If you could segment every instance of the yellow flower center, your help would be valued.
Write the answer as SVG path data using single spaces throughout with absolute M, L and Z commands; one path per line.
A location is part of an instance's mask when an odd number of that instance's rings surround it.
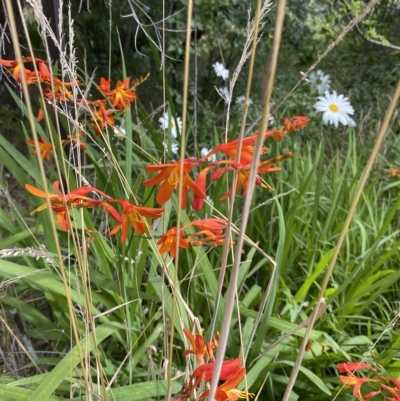
M 168 181 L 170 185 L 176 186 L 179 182 L 179 166 L 178 168 L 174 168 L 171 172 L 168 178 Z
M 330 104 L 329 107 L 330 111 L 335 112 L 333 113 L 337 113 L 339 111 L 339 107 L 335 104 Z

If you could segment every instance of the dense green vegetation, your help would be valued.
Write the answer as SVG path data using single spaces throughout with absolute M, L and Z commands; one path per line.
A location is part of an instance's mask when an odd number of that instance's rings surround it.
M 182 387 L 197 366 L 196 359 L 182 355 L 192 347 L 182 329 L 203 334 L 206 341 L 228 324 L 229 330 L 225 359 L 245 356 L 246 379 L 238 388 L 257 394 L 259 400 L 282 400 L 306 331 L 298 327 L 311 316 L 322 287 L 327 311 L 314 323 L 289 400 L 341 400 L 362 399 L 360 394 L 353 394 L 354 382 L 344 389 L 339 363 L 364 362 L 374 367 L 363 374 L 377 381 L 363 382 L 361 394 L 379 390 L 374 399 L 391 399 L 379 384 L 396 385 L 399 374 L 399 333 L 397 327 L 399 294 L 400 172 L 389 174 L 389 168 L 399 168 L 400 124 L 395 114 L 355 211 L 326 289 L 322 285 L 400 74 L 400 11 L 397 2 L 380 0 L 362 22 L 333 47 L 315 68 L 330 76 L 330 90 L 346 96 L 354 109 L 355 126 L 325 124 L 314 106 L 320 94 L 310 75 L 291 91 L 318 57 L 368 5 L 367 1 L 288 0 L 271 104 L 270 130 L 285 132 L 281 140 L 266 139 L 264 160 L 285 155 L 283 160 L 273 164 L 283 170 L 261 175 L 263 186 L 256 187 L 246 228 L 239 230 L 246 209 L 246 196 L 239 190 L 234 205 L 220 198 L 232 187 L 232 170 L 214 182 L 209 178 L 219 168 L 210 161 L 193 165 L 193 180 L 208 166 L 207 201 L 201 211 L 191 207 L 192 193 L 187 208 L 179 209 L 178 189 L 160 206 L 160 186 L 145 182 L 158 173 L 144 167 L 181 159 L 174 146 L 184 147 L 185 157 L 200 157 L 202 147 L 210 149 L 239 137 L 245 91 L 251 63 L 247 62 L 239 73 L 229 106 L 221 94 L 228 90 L 246 40 L 249 7 L 253 19 L 256 2 L 209 0 L 195 1 L 191 33 L 189 72 L 184 69 L 188 1 L 89 1 L 72 0 L 63 12 L 66 61 L 52 64 L 54 75 L 67 65 L 75 68 L 68 81 L 80 80 L 67 104 L 59 98 L 57 120 L 34 83 L 29 88 L 31 103 L 15 83 L 8 66 L 3 62 L 0 108 L 0 292 L 2 308 L 0 316 L 0 401 L 90 400 L 100 397 L 109 400 L 197 399 L 208 387 L 208 383 L 190 397 L 183 397 Z M 244 130 L 248 138 L 259 129 L 265 71 L 275 32 L 275 9 L 272 5 L 262 24 L 255 62 L 248 114 Z M 227 219 L 232 211 L 232 246 L 228 249 L 227 270 L 220 294 L 217 289 L 224 251 L 215 240 L 199 247 L 191 237 L 203 227 L 188 225 L 195 220 L 213 217 Z M 46 41 L 40 30 L 40 15 L 25 3 L 23 17 L 15 16 L 21 54 L 46 60 Z M 167 231 L 179 223 L 192 243 L 175 257 L 161 251 L 160 242 Z M 98 191 L 65 199 L 62 194 L 33 215 L 29 213 L 47 201 L 45 196 L 36 195 L 28 185 L 56 194 L 51 185 L 58 180 L 66 197 L 89 184 Z M 236 283 L 237 294 L 231 321 L 227 322 L 228 291 L 235 266 L 235 249 L 242 235 L 246 235 Z M 130 205 L 165 209 L 161 218 L 151 216 L 143 233 L 137 227 L 137 213 L 122 221 L 128 200 Z M 115 85 L 128 77 L 144 81 L 129 90 L 138 98 L 116 101 Z M 25 143 L 37 135 L 51 145 L 50 160 L 36 157 Z M 306 115 L 310 120 L 308 126 L 292 131 L 283 119 Z M 95 102 L 103 98 L 115 122 L 101 124 L 104 113 L 96 120 L 93 113 L 105 111 Z M 9 30 L 10 41 L 2 40 L 2 60 L 16 59 Z M 186 128 L 179 127 L 185 112 L 184 79 L 189 78 Z M 217 61 L 230 71 L 226 80 L 212 67 Z M 62 147 L 72 146 L 74 158 L 68 158 Z M 42 122 L 35 119 L 40 106 L 46 114 Z M 111 90 L 100 78 L 112 79 Z M 235 171 L 248 171 L 243 161 Z M 74 145 L 82 140 L 87 149 Z M 23 22 L 27 24 L 28 36 L 23 32 Z M 168 125 L 160 129 L 162 116 Z M 124 223 L 129 229 L 125 240 Z M 102 133 L 96 134 L 95 122 Z M 225 168 L 236 169 L 231 162 Z

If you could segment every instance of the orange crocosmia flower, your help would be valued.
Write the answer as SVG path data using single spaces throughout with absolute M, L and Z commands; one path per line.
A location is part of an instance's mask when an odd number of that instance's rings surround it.
M 356 371 L 364 369 L 368 369 L 373 371 L 377 370 L 370 365 L 366 363 L 360 362 L 347 362 L 345 363 L 338 363 L 337 368 L 339 373 L 347 373 L 352 374 Z
M 236 375 L 226 381 L 216 389 L 215 397 L 214 397 L 216 401 L 225 401 L 229 400 L 235 401 L 240 398 L 245 399 L 253 395 L 245 391 L 242 391 L 236 388 L 238 384 L 242 381 L 246 373 L 246 369 L 243 367 L 238 371 Z M 199 399 L 204 398 L 209 395 L 209 391 L 207 391 L 201 395 L 200 395 Z
M 172 164 L 149 165 L 144 169 L 148 172 L 159 172 L 157 176 L 143 182 L 143 186 L 149 186 L 157 184 L 161 184 L 156 197 L 157 202 L 162 205 L 169 200 L 173 192 L 177 187 L 179 183 L 180 173 L 180 161 L 172 161 Z M 183 163 L 183 173 L 181 207 L 181 209 L 185 209 L 187 204 L 187 194 L 189 189 L 198 197 L 204 199 L 206 195 L 205 191 L 196 184 L 189 175 L 193 166 L 197 164 L 194 160 L 186 159 Z
M 289 133 L 290 133 L 299 129 L 303 129 L 307 127 L 309 122 L 309 121 L 308 117 L 302 116 L 295 116 L 290 119 L 285 117 L 284 121 L 283 126 L 284 124 L 284 129 Z
M 396 379 L 391 377 L 387 377 L 387 380 L 393 382 L 399 391 L 400 391 L 400 380 L 398 379 Z
M 197 362 L 200 366 L 204 364 L 204 358 L 206 354 L 207 350 L 207 349 L 204 343 L 204 339 L 202 335 L 197 333 L 194 337 L 193 335 L 190 331 L 185 328 L 182 330 L 190 342 L 192 346 L 193 350 L 188 350 L 184 351 L 183 355 L 185 356 L 190 354 L 194 354 L 196 357 Z
M 131 103 L 136 99 L 136 95 L 133 88 L 129 88 L 130 77 L 129 77 L 122 81 L 118 81 L 115 89 L 105 93 L 110 97 L 111 104 L 116 108 L 120 110 L 124 109 L 129 108 Z
M 390 168 L 389 171 L 391 176 L 395 176 L 400 177 L 400 170 L 394 168 Z
M 117 220 L 117 225 L 110 231 L 110 235 L 115 235 L 122 227 L 122 232 L 120 242 L 123 243 L 126 241 L 129 229 L 129 225 L 133 226 L 134 231 L 140 234 L 144 234 L 147 230 L 145 217 L 152 218 L 160 218 L 164 210 L 161 208 L 153 208 L 133 205 L 126 200 L 120 199 L 113 199 L 112 202 L 119 203 L 122 207 L 122 211 L 120 218 L 116 217 L 118 214 L 112 206 L 106 206 L 105 209 L 109 214 Z
M 52 184 L 57 194 L 47 193 L 44 191 L 34 187 L 30 184 L 26 184 L 25 187 L 30 193 L 41 198 L 49 197 L 51 207 L 54 212 L 56 212 L 56 218 L 60 228 L 71 231 L 72 229 L 67 211 L 73 208 L 90 208 L 103 205 L 104 201 L 86 197 L 89 193 L 94 192 L 102 196 L 108 200 L 112 200 L 109 196 L 97 189 L 92 187 L 86 187 L 78 188 L 64 195 L 60 190 L 58 180 Z M 47 208 L 47 203 L 45 203 L 31 213 L 32 214 Z
M 353 391 L 353 396 L 363 401 L 364 399 L 363 395 L 361 393 L 361 385 L 367 382 L 377 382 L 377 380 L 373 379 L 365 378 L 361 378 L 354 376 L 339 376 L 340 381 L 346 386 L 354 386 Z
M 97 86 L 97 89 L 107 94 L 109 91 L 110 93 L 110 87 L 111 79 L 108 79 L 108 80 L 102 77 L 100 79 L 100 84 L 101 85 Z
M 0 64 L 1 64 L 9 69 L 14 78 L 16 82 L 21 82 L 21 69 L 26 77 L 28 73 L 32 72 L 23 66 L 22 67 L 18 62 L 18 60 L 9 60 L 1 59 L 0 57 Z M 28 58 L 23 58 L 23 61 L 29 61 Z
M 28 86 L 37 82 L 37 75 L 35 71 L 30 71 L 32 70 L 25 69 L 25 76 L 26 82 Z
M 110 127 L 114 127 L 115 121 L 113 117 L 114 111 L 115 110 L 108 110 L 103 106 L 105 105 L 100 104 L 99 106 L 94 109 L 91 110 L 93 114 L 91 118 L 91 120 L 95 122 L 92 126 L 97 136 L 102 136 L 101 130 L 105 129 L 106 125 L 109 125 Z
M 286 131 L 283 129 L 276 129 L 271 132 L 273 132 L 272 136 L 273 140 L 277 141 L 278 140 L 283 139 L 286 135 Z
M 208 172 L 210 169 L 210 167 L 206 167 L 200 172 L 196 181 L 196 185 L 205 193 L 206 191 L 206 176 Z M 192 205 L 193 210 L 201 210 L 203 206 L 204 202 L 204 197 L 200 197 L 195 194 L 194 197 Z
M 39 106 L 38 115 L 37 113 L 37 118 L 36 118 L 38 122 L 42 121 L 42 120 L 44 116 L 44 112 L 42 108 L 40 107 Z
M 64 102 L 73 98 L 71 91 L 67 89 L 72 87 L 72 83 L 70 82 L 65 82 L 57 78 L 53 78 L 54 88 L 54 94 L 53 91 L 51 97 L 49 100 L 55 99 L 56 101 L 60 101 Z
M 254 136 L 247 137 L 242 140 L 242 145 L 239 162 L 246 165 L 251 163 L 253 159 L 254 153 L 254 144 L 257 139 L 257 135 L 252 135 Z M 231 159 L 236 160 L 237 150 L 239 142 L 237 139 L 230 142 L 219 145 L 213 149 L 207 154 L 202 158 L 207 159 L 217 152 L 222 152 L 228 155 Z M 267 149 L 264 146 L 261 151 L 261 155 L 265 153 Z
M 21 82 L 21 70 L 24 74 L 28 85 L 32 84 L 37 82 L 37 76 L 36 72 L 25 68 L 24 63 L 21 67 L 17 60 L 5 60 L 0 58 L 0 64 L 10 69 L 10 71 L 17 82 Z M 23 63 L 30 62 L 36 62 L 38 66 L 38 73 L 40 80 L 50 80 L 50 74 L 48 69 L 43 60 L 36 58 L 34 59 L 30 57 L 22 57 Z
M 379 389 L 378 391 L 373 391 L 364 395 L 364 398 L 367 399 L 371 398 L 382 393 Z M 400 397 L 397 399 L 400 400 Z
M 382 389 L 389 392 L 390 394 L 394 396 L 395 397 L 390 399 L 392 400 L 397 401 L 400 401 L 400 393 L 395 389 L 382 383 L 380 385 L 381 389 Z M 385 400 L 388 399 L 390 398 L 385 398 Z M 365 398 L 367 398 L 366 395 Z
M 40 142 L 38 142 L 39 150 L 41 159 L 50 161 L 51 156 L 50 153 L 54 150 L 53 146 L 45 141 L 44 138 L 40 138 Z M 26 143 L 30 146 L 35 147 L 35 142 L 32 140 L 27 140 Z M 37 152 L 37 151 L 36 150 L 31 154 L 36 156 Z
M 85 208 L 98 206 L 102 205 L 103 201 L 89 198 L 87 195 L 93 192 L 103 197 L 110 202 L 112 198 L 96 188 L 88 186 L 75 189 L 65 194 L 61 193 L 59 182 L 56 181 L 52 184 L 56 194 L 48 193 L 29 184 L 25 184 L 25 188 L 34 195 L 41 198 L 49 198 L 52 210 L 57 213 L 66 211 L 73 207 L 78 208 Z M 31 214 L 41 211 L 47 208 L 47 202 L 34 210 Z
M 159 250 L 161 254 L 168 252 L 170 253 L 171 258 L 176 258 L 176 247 L 178 238 L 177 229 L 175 226 L 166 232 L 156 244 L 161 245 L 160 250 Z M 189 238 L 184 238 L 185 234 L 183 230 L 180 230 L 179 237 L 179 247 L 187 249 L 189 246 Z
M 43 60 L 40 60 L 40 62 L 38 62 L 38 67 L 39 71 L 40 79 L 42 82 L 50 82 L 51 78 L 50 72 L 48 68 Z M 40 59 L 35 59 L 38 60 Z
M 307 127 L 309 123 L 309 118 L 305 116 L 295 116 L 293 117 L 292 118 L 292 123 L 294 127 L 295 130 L 299 129 L 303 129 Z
M 203 364 L 194 371 L 191 377 L 190 382 L 192 384 L 191 388 L 195 388 L 200 382 L 205 381 L 209 382 L 212 380 L 215 363 L 213 362 L 211 363 Z M 242 368 L 241 364 L 242 360 L 242 356 L 234 359 L 224 361 L 222 365 L 221 372 L 218 380 L 228 380 L 236 376 Z
M 193 234 L 191 242 L 193 246 L 201 246 L 209 244 L 213 246 L 213 247 L 217 247 L 218 245 L 222 245 L 225 241 L 225 236 L 221 234 L 219 235 L 212 232 L 208 230 L 202 230 Z M 204 235 L 204 238 L 199 236 Z
M 184 228 L 186 228 L 190 226 L 195 226 L 201 230 L 208 230 L 208 231 L 213 233 L 214 234 L 222 234 L 224 228 L 225 229 L 227 225 L 227 224 L 226 220 L 219 218 L 211 218 L 207 219 L 203 219 L 195 220 L 184 226 Z
M 250 175 L 250 166 L 246 166 L 239 164 L 232 164 L 232 167 L 227 167 L 221 168 L 215 171 L 215 173 L 210 177 L 214 181 L 220 178 L 224 173 L 232 171 L 236 169 L 238 172 L 236 187 L 234 190 L 236 194 L 243 187 L 243 196 L 246 196 L 247 192 L 249 179 Z M 261 165 L 258 170 L 258 173 L 270 173 L 279 171 L 282 169 L 279 167 L 275 167 L 271 164 L 265 166 Z M 265 188 L 268 188 L 268 186 L 264 184 L 259 176 L 257 174 L 256 179 L 256 184 Z M 224 200 L 231 196 L 233 189 L 230 189 L 227 193 L 220 198 L 220 200 Z
M 43 90 L 44 97 L 50 102 L 54 102 L 58 101 L 65 102 L 73 98 L 72 92 L 67 88 L 73 85 L 72 84 L 68 82 L 64 82 L 57 78 L 53 78 L 54 86 L 54 90 L 50 87 Z

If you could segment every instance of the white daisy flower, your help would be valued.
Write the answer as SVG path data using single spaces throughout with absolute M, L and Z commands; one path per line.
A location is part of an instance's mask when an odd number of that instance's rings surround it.
M 173 142 L 171 144 L 171 150 L 173 154 L 178 154 L 179 152 L 179 145 L 177 143 Z M 168 150 L 168 144 L 167 142 L 163 142 L 164 147 L 167 152 Z
M 207 155 L 210 151 L 210 150 L 205 147 L 203 147 L 200 151 L 200 153 L 202 158 Z M 216 160 L 216 154 L 212 154 L 210 158 L 211 162 L 215 162 Z
M 223 64 L 218 62 L 217 62 L 212 65 L 217 76 L 222 77 L 222 79 L 226 80 L 229 76 L 229 70 L 225 68 Z
M 218 90 L 219 94 L 224 98 L 226 104 L 227 104 L 231 101 L 231 97 L 230 92 L 226 87 L 220 87 Z
M 177 138 L 177 133 L 178 133 L 176 125 L 175 120 L 168 112 L 164 113 L 163 112 L 163 116 L 159 118 L 159 121 L 161 129 L 166 130 L 170 130 L 171 134 L 173 138 Z M 179 132 L 181 132 L 182 128 L 182 123 L 181 118 L 177 117 L 176 119 L 177 125 L 178 123 Z
M 275 123 L 275 119 L 273 115 L 269 115 L 269 118 L 268 119 L 270 124 L 273 125 Z
M 240 96 L 236 98 L 235 103 L 239 105 L 243 105 L 245 101 L 245 96 Z M 251 98 L 249 98 L 248 101 L 248 106 L 252 105 L 253 103 L 253 102 Z
M 327 90 L 324 96 L 319 96 L 317 101 L 314 107 L 318 112 L 323 112 L 323 121 L 337 127 L 339 122 L 344 125 L 348 125 L 353 127 L 356 125 L 355 121 L 348 115 L 353 115 L 354 110 L 349 101 L 348 98 L 343 95 L 337 95 L 335 90 L 331 95 Z
M 125 137 L 126 133 L 126 131 L 124 127 L 122 126 L 114 126 L 114 134 L 118 137 L 120 138 Z
M 329 90 L 330 86 L 331 80 L 330 76 L 328 74 L 324 74 L 322 70 L 317 70 L 316 72 L 312 71 L 309 77 L 309 81 L 313 87 L 317 89 L 318 93 L 321 94 L 325 93 L 325 91 Z

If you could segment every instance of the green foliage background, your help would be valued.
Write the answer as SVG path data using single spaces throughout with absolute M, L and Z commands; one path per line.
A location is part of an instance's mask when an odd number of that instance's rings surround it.
M 316 95 L 306 82 L 274 113 L 277 122 L 284 116 L 307 115 L 312 119 L 309 130 L 280 144 L 268 144 L 272 155 L 294 150 L 300 157 L 287 161 L 283 172 L 269 181 L 278 195 L 295 190 L 277 202 L 265 203 L 272 195 L 259 191 L 255 202 L 257 206 L 246 233 L 279 262 L 275 295 L 267 306 L 258 337 L 252 343 L 250 354 L 253 358 L 310 314 L 312 305 L 306 303 L 318 294 L 320 278 L 331 255 L 391 92 L 400 74 L 400 51 L 386 46 L 400 46 L 400 8 L 397 2 L 381 0 L 373 12 L 360 26 L 361 34 L 352 31 L 317 67 L 332 76 L 332 89 L 350 98 L 358 125 L 354 131 L 323 126 L 313 110 Z M 400 184 L 388 177 L 388 167 L 398 164 L 400 123 L 397 118 L 393 123 L 386 147 L 381 154 L 358 209 L 350 234 L 327 293 L 329 310 L 311 335 L 319 350 L 308 354 L 304 363 L 305 370 L 296 383 L 295 391 L 299 399 L 332 399 L 323 390 L 337 391 L 338 383 L 334 367 L 336 363 L 368 355 L 372 364 L 375 357 L 394 377 L 399 375 L 399 333 L 397 329 L 384 331 L 398 307 L 399 221 L 397 216 Z M 160 333 L 169 325 L 161 318 L 160 303 L 165 286 L 158 272 L 158 262 L 155 257 L 140 260 L 135 271 L 124 258 L 135 258 L 142 241 L 136 237 L 119 255 L 104 239 L 95 244 L 95 256 L 91 258 L 90 284 L 94 290 L 93 310 L 98 314 L 97 305 L 116 310 L 102 318 L 99 330 L 100 358 L 108 378 L 118 372 L 117 394 L 124 400 L 164 396 L 164 383 L 159 380 L 161 391 L 146 382 L 162 376 L 161 355 L 155 355 L 153 369 L 149 368 L 148 347 L 155 344 L 159 350 L 165 346 Z M 155 158 L 162 150 L 156 118 L 149 115 L 163 104 L 163 86 L 157 53 L 142 29 L 156 42 L 163 29 L 162 1 L 148 1 L 141 8 L 133 7 L 142 28 L 132 16 L 131 1 L 114 1 L 108 4 L 100 0 L 85 2 L 73 0 L 71 6 L 74 23 L 74 42 L 81 75 L 85 76 L 123 78 L 122 59 L 131 78 L 150 74 L 150 78 L 139 88 L 134 120 L 144 124 L 132 134 L 139 140 L 146 136 L 143 146 Z M 7 311 L 16 307 L 27 324 L 29 337 L 49 343 L 54 356 L 40 359 L 25 394 L 24 383 L 6 375 L 0 380 L 0 395 L 11 397 L 10 382 L 21 391 L 18 400 L 28 399 L 34 391 L 37 401 L 43 396 L 68 397 L 70 383 L 80 382 L 79 371 L 73 378 L 66 374 L 66 365 L 75 366 L 74 352 L 68 348 L 72 338 L 63 289 L 57 273 L 45 271 L 46 261 L 20 256 L 10 261 L 0 261 L 2 279 L 30 273 L 39 266 L 43 271 L 38 278 L 26 279 L 17 285 L 14 294 L 4 294 L 2 300 Z M 191 45 L 192 50 L 190 86 L 188 155 L 192 156 L 203 146 L 211 147 L 223 141 L 225 104 L 213 88 L 224 85 L 211 68 L 214 62 L 223 61 L 232 74 L 241 54 L 246 35 L 247 11 L 255 2 L 241 1 L 195 0 L 195 22 Z M 322 1 L 290 0 L 288 4 L 273 100 L 277 105 L 319 55 L 366 5 L 367 1 Z M 218 266 L 220 254 L 191 249 L 181 257 L 180 288 L 193 313 L 207 326 L 213 311 L 214 266 Z M 181 113 L 186 20 L 185 1 L 165 1 L 166 80 L 172 100 L 170 107 Z M 47 216 L 21 218 L 31 207 L 21 193 L 11 191 L 0 214 L 1 248 L 37 246 L 24 222 L 35 228 L 38 238 L 46 238 L 48 249 L 54 252 Z M 299 332 L 248 368 L 250 389 L 257 391 L 268 376 L 261 397 L 273 400 L 282 396 L 303 332 Z M 0 153 L 3 164 L 3 181 L 12 171 L 12 178 L 21 188 L 29 176 L 36 179 L 38 172 L 23 143 L 27 132 L 20 128 L 19 111 L 10 113 L 10 106 L 1 106 L 0 115 L 2 123 Z M 270 275 L 270 267 L 263 256 L 247 246 L 239 285 L 240 315 L 246 340 Z M 272 40 L 275 15 L 270 12 L 259 43 L 249 120 L 255 120 L 261 112 L 260 99 L 264 70 Z M 87 158 L 88 169 L 108 191 L 123 192 L 115 183 L 118 177 L 106 164 L 95 164 L 102 156 L 94 151 Z M 144 162 L 134 149 L 132 160 L 132 186 L 137 192 L 143 177 L 140 172 Z M 36 27 L 32 22 L 29 33 L 38 57 L 46 58 Z M 235 320 L 229 346 L 231 358 L 240 352 L 239 332 Z M 241 109 L 232 105 L 230 136 L 236 135 Z M 245 93 L 246 66 L 235 89 L 234 98 Z M 123 166 L 126 161 L 122 144 L 116 140 L 112 145 Z M 185 362 L 180 349 L 175 352 L 177 369 L 184 369 Z M 71 290 L 75 303 L 79 301 L 79 285 L 72 281 Z M 23 299 L 27 293 L 39 296 L 33 307 Z M 119 307 L 139 294 L 141 300 L 129 307 Z M 191 281 L 191 267 L 199 258 L 202 262 Z M 155 195 L 147 190 L 139 195 L 151 203 Z M 378 337 L 380 341 L 371 358 L 368 349 Z M 217 203 L 223 188 L 217 188 L 210 197 Z M 28 362 L 21 376 L 30 376 Z M 368 39 L 381 41 L 386 47 L 370 43 Z M 197 135 L 194 128 L 195 105 L 197 114 Z M 16 208 L 9 199 L 18 199 Z M 112 332 L 113 338 L 101 343 Z M 39 375 L 46 368 L 45 380 Z M 192 142 L 196 134 L 197 150 Z M 60 356 L 68 357 L 60 364 Z M 345 394 L 337 399 L 349 399 Z M 193 94 L 197 90 L 196 104 Z

